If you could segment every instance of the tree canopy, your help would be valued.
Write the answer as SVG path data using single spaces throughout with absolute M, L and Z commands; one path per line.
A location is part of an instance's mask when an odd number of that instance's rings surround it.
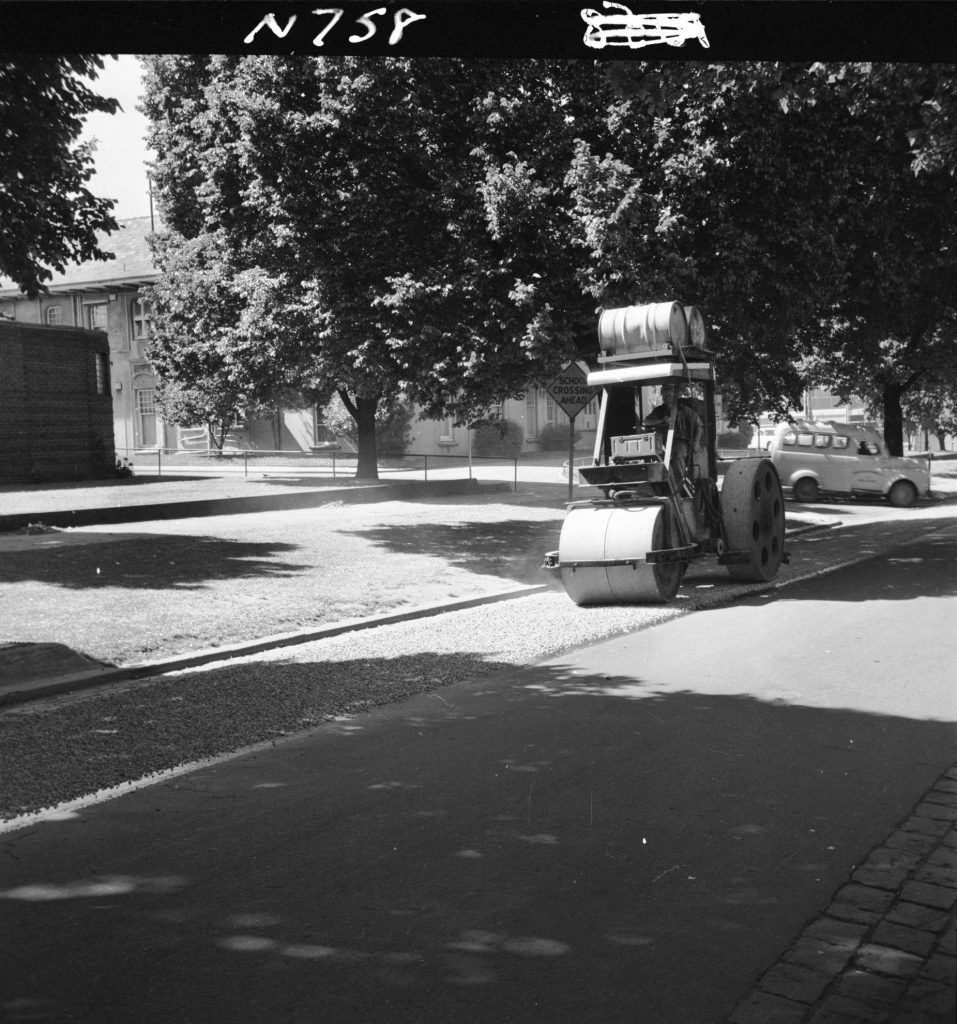
M 672 64 L 202 56 L 150 58 L 145 105 L 158 158 L 153 175 L 169 232 L 158 244 L 157 361 L 162 373 L 215 374 L 251 401 L 294 382 L 321 397 L 337 391 L 358 422 L 361 475 L 375 475 L 374 414 L 381 401 L 403 394 L 432 416 L 452 411 L 461 422 L 551 376 L 567 358 L 594 356 L 596 314 L 601 308 L 675 298 L 705 307 L 731 419 L 796 407 L 809 384 L 880 396 L 892 446 L 899 449 L 903 394 L 929 372 L 945 375 L 954 340 L 954 73 L 949 67 L 857 64 Z M 192 345 L 215 349 L 217 359 L 198 368 L 187 352 Z
M 953 151 L 953 69 L 906 65 L 757 63 L 744 65 L 625 65 L 614 68 L 620 96 L 609 112 L 618 128 L 613 154 L 599 154 L 582 146 L 573 173 L 581 240 L 589 257 L 586 285 L 599 302 L 628 293 L 692 295 L 710 314 L 731 414 L 752 418 L 765 408 L 783 414 L 809 384 L 880 395 L 888 443 L 900 451 L 901 395 L 931 366 L 939 367 L 954 344 L 955 202 Z M 654 130 L 635 131 L 652 117 Z
M 432 416 L 452 410 L 460 420 L 474 418 L 490 405 L 525 390 L 531 380 L 551 373 L 576 349 L 584 322 L 594 323 L 594 306 L 575 284 L 575 265 L 566 257 L 567 219 L 561 185 L 578 136 L 593 138 L 604 129 L 595 97 L 607 86 L 596 66 L 559 63 L 524 65 L 490 61 L 160 57 L 149 60 L 145 107 L 153 125 L 151 143 L 159 155 L 153 175 L 169 233 L 156 250 L 164 282 L 171 280 L 187 250 L 196 270 L 216 264 L 232 297 L 242 274 L 271 281 L 286 349 L 262 362 L 294 368 L 302 385 L 327 394 L 334 388 L 359 421 L 360 475 L 375 475 L 373 419 L 378 402 L 402 393 Z M 173 292 L 161 282 L 156 301 L 156 350 L 190 346 L 198 323 L 178 322 L 172 310 Z M 225 346 L 240 319 L 238 309 L 218 299 L 217 328 Z
M 98 95 L 89 83 L 105 65 L 97 56 L 4 55 L 0 60 L 0 219 L 4 225 L 0 240 L 0 273 L 10 277 L 25 294 L 33 296 L 41 291 L 54 270 L 62 272 L 69 263 L 108 257 L 97 245 L 97 232 L 118 227 L 112 216 L 113 200 L 95 197 L 85 185 L 93 175 L 92 145 L 78 143 L 86 115 L 96 111 L 115 113 L 118 101 Z

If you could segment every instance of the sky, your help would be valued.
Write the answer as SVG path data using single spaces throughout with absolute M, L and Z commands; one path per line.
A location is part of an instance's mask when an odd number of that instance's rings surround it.
M 87 118 L 82 140 L 97 139 L 98 147 L 94 157 L 96 172 L 88 186 L 94 195 L 117 200 L 112 215 L 118 220 L 150 215 L 147 173 L 145 165 L 149 157 L 145 141 L 148 120 L 135 109 L 142 95 L 142 67 L 133 55 L 121 55 L 116 59 L 105 56 L 103 69 L 92 84 L 92 89 L 102 95 L 118 99 L 123 109 L 112 115 L 94 113 Z

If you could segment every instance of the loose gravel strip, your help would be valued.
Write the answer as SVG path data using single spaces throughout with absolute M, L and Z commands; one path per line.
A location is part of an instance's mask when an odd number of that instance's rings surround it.
M 144 776 L 302 730 L 462 680 L 529 664 L 576 646 L 645 627 L 682 613 L 676 608 L 600 608 L 583 615 L 562 593 L 550 593 L 319 641 L 95 693 L 47 701 L 12 709 L 0 717 L 0 819 L 25 814 Z

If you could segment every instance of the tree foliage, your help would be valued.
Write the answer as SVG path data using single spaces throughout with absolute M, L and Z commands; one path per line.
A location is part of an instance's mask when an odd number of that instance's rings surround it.
M 97 245 L 97 232 L 117 229 L 112 214 L 113 200 L 95 197 L 85 185 L 93 175 L 92 144 L 78 144 L 86 116 L 96 111 L 113 113 L 119 108 L 116 100 L 98 95 L 89 84 L 104 66 L 102 59 L 95 56 L 6 55 L 0 58 L 0 216 L 4 228 L 0 237 L 0 273 L 10 277 L 25 294 L 35 296 L 55 271 L 63 272 L 68 263 L 109 258 Z
M 811 384 L 830 386 L 842 393 L 880 393 L 888 444 L 901 450 L 901 396 L 953 346 L 955 219 L 953 147 L 954 74 L 951 68 L 906 65 L 761 63 L 744 65 L 626 65 L 614 70 L 621 98 L 609 111 L 619 129 L 612 157 L 581 148 L 574 171 L 581 242 L 591 258 L 585 283 L 599 301 L 619 301 L 631 289 L 647 300 L 653 294 L 693 295 L 712 320 L 731 418 L 750 418 L 765 409 L 780 413 L 800 403 L 801 390 Z
M 187 243 L 214 238 L 200 251 L 224 265 L 224 280 L 249 272 L 274 282 L 287 345 L 278 358 L 305 387 L 327 395 L 334 388 L 357 419 L 360 476 L 375 476 L 374 415 L 379 402 L 402 393 L 432 416 L 453 407 L 461 420 L 475 418 L 489 405 L 522 392 L 533 377 L 553 373 L 576 348 L 584 321 L 593 323 L 594 307 L 574 283 L 574 266 L 566 259 L 567 219 L 561 185 L 577 136 L 600 133 L 603 78 L 593 65 L 521 65 L 490 61 L 159 57 L 149 61 L 145 107 L 154 127 L 150 142 L 159 155 L 153 174 L 170 237 L 156 253 L 165 280 L 175 269 L 175 256 Z M 161 301 L 156 309 L 161 347 L 188 347 L 197 325 L 174 321 Z M 222 305 L 222 329 L 238 310 Z
M 146 104 L 158 157 L 154 176 L 169 234 L 156 251 L 163 275 L 157 305 L 160 370 L 197 382 L 208 369 L 174 353 L 195 344 L 215 349 L 238 393 L 256 398 L 293 382 L 326 400 L 335 390 L 358 423 L 359 475 L 375 475 L 375 412 L 400 393 L 434 417 L 452 410 L 460 422 L 479 420 L 486 408 L 548 378 L 569 358 L 593 356 L 596 312 L 604 307 L 672 299 L 703 306 L 709 319 L 728 413 L 733 421 L 796 407 L 809 384 L 872 395 L 882 404 L 889 443 L 899 449 L 903 399 L 925 376 L 946 374 L 954 339 L 954 73 L 951 67 L 854 64 L 673 64 L 191 56 L 150 58 Z M 204 284 L 179 308 L 170 283 L 189 266 Z

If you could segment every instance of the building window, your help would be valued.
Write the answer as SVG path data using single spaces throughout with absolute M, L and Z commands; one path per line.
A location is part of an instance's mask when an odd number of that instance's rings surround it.
M 151 309 L 149 304 L 145 299 L 137 298 L 131 303 L 131 330 L 133 340 L 145 340 L 150 336 L 151 317 Z
M 88 328 L 106 330 L 108 319 L 107 312 L 108 308 L 107 303 L 86 304 L 86 322 Z
M 454 430 L 455 429 L 454 418 L 449 416 L 441 420 L 439 444 L 451 444 L 455 443 Z
M 532 388 L 526 393 L 525 406 L 525 427 L 526 439 L 532 439 L 537 438 L 539 432 L 538 415 L 538 398 L 536 388 Z
M 555 425 L 557 417 L 557 404 L 551 395 L 546 392 L 545 413 L 545 421 L 546 425 Z
M 155 394 L 154 388 L 140 388 L 135 390 L 135 408 L 136 418 L 134 426 L 137 446 L 143 448 L 149 448 L 156 447 L 157 441 Z
M 62 312 L 62 308 L 59 306 L 51 306 L 47 308 L 45 315 L 46 323 L 52 326 L 60 325 L 63 323 Z
M 94 354 L 95 380 L 96 393 L 99 395 L 105 395 L 109 393 L 110 384 L 109 361 L 108 353 L 98 352 Z

